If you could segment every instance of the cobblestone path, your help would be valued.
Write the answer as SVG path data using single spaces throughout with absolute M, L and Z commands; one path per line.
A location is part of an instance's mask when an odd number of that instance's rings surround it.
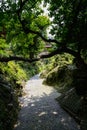
M 42 82 L 43 80 L 39 78 L 39 75 L 36 75 L 28 81 L 23 91 L 25 92 L 25 95 L 19 99 L 21 106 L 21 110 L 20 110 L 17 124 L 15 126 L 14 130 L 79 130 L 79 127 L 73 118 L 69 115 L 63 110 L 55 99 L 57 97 L 60 95 L 54 88 L 48 86 L 42 85 Z

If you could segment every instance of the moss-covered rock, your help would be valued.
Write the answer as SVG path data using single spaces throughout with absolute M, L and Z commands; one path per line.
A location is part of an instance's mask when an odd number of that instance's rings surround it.
M 45 84 L 49 84 L 47 85 L 53 86 L 59 91 L 63 93 L 64 92 L 71 88 L 72 86 L 71 85 L 73 81 L 72 76 L 73 78 L 73 69 L 70 68 L 66 65 L 64 66 L 54 68 L 51 72 L 49 72 L 47 76 L 43 82 Z
M 45 59 L 41 61 L 43 62 L 41 62 L 43 65 L 44 66 L 41 73 L 41 78 L 45 78 L 49 72 L 54 71 L 52 70 L 59 66 L 60 67 L 66 66 L 72 64 L 73 62 L 73 58 L 75 58 L 71 55 L 66 53 L 63 54 L 59 55 L 56 55 L 50 58 L 51 59 Z

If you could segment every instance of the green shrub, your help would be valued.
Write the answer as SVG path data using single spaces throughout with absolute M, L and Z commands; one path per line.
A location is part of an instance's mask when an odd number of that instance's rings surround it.
M 8 63 L 8 67 L 7 71 L 10 79 L 16 82 L 14 83 L 17 84 L 20 86 L 21 86 L 22 82 L 27 80 L 27 75 L 24 69 L 18 64 L 12 61 Z
M 43 64 L 44 64 L 43 70 L 41 74 L 42 77 L 46 77 L 47 75 L 45 74 L 47 74 L 57 67 L 61 67 L 66 66 L 70 64 L 72 64 L 74 57 L 69 54 L 65 53 L 64 54 L 58 55 L 55 56 L 48 59 L 43 60 Z
M 25 71 L 18 63 L 13 62 L 9 62 L 7 63 L 0 63 L 0 130 L 8 130 L 6 129 L 12 130 L 13 128 L 13 126 L 16 121 L 19 108 L 18 99 L 18 95 L 19 95 L 21 91 L 20 92 L 20 87 L 22 84 L 22 82 L 27 80 L 27 75 Z

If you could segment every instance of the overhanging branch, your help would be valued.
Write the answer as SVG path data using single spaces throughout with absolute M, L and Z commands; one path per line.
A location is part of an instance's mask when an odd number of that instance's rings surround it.
M 32 30 L 28 28 L 25 27 L 25 23 L 23 23 L 23 21 L 21 19 L 20 13 L 18 11 L 18 17 L 20 22 L 22 26 L 22 28 L 25 34 L 29 34 L 30 33 L 38 35 L 40 38 L 46 42 L 52 42 L 58 44 L 63 44 L 61 43 L 55 39 L 48 39 L 43 36 L 39 31 Z
M 76 57 L 78 56 L 78 52 L 76 52 L 68 48 L 65 48 L 61 47 L 57 49 L 45 55 L 46 54 L 42 55 L 41 55 L 37 58 L 31 59 L 23 57 L 14 56 L 4 57 L 0 57 L 0 62 L 7 62 L 15 60 L 16 61 L 22 61 L 31 63 L 37 61 L 41 60 L 39 59 L 49 58 L 55 55 L 60 54 L 65 52 L 70 54 L 74 56 L 75 57 Z
M 69 48 L 63 47 L 61 47 L 57 49 L 50 53 L 49 54 L 40 56 L 40 58 L 49 58 L 55 55 L 63 53 L 68 53 L 74 56 L 75 57 L 79 56 L 78 55 L 78 52 L 74 51 Z
M 40 56 L 40 58 L 43 58 L 41 59 L 45 58 L 49 58 L 55 55 L 60 54 L 63 52 L 62 48 L 59 48 L 51 52 L 46 55 L 45 54 Z
M 11 56 L 7 57 L 0 57 L 0 62 L 7 62 L 15 60 L 16 61 L 22 61 L 31 63 L 37 61 L 41 59 L 39 58 L 31 59 L 22 57 L 14 56 Z
M 58 44 L 62 44 L 60 42 L 55 39 L 48 39 L 43 36 L 40 32 L 29 29 L 27 29 L 26 32 L 28 33 L 37 34 L 40 38 L 46 42 L 53 42 Z

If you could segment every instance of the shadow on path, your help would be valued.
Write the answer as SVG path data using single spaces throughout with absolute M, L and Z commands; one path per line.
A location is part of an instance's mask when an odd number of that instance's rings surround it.
M 15 126 L 14 130 L 79 130 L 78 126 L 74 120 L 63 110 L 62 109 L 56 101 L 55 98 L 58 97 L 59 94 L 57 93 L 55 89 L 52 88 L 47 86 L 41 85 L 41 84 L 43 82 L 36 77 L 34 81 L 34 78 L 29 81 L 26 86 L 26 95 L 21 98 L 20 97 L 20 102 L 22 107 L 21 108 L 21 112 L 20 110 L 18 121 L 16 125 Z M 39 83 L 37 86 L 38 81 Z M 33 82 L 30 81 L 32 80 Z M 33 83 L 33 87 L 32 85 Z M 41 83 L 40 82 L 41 81 Z

